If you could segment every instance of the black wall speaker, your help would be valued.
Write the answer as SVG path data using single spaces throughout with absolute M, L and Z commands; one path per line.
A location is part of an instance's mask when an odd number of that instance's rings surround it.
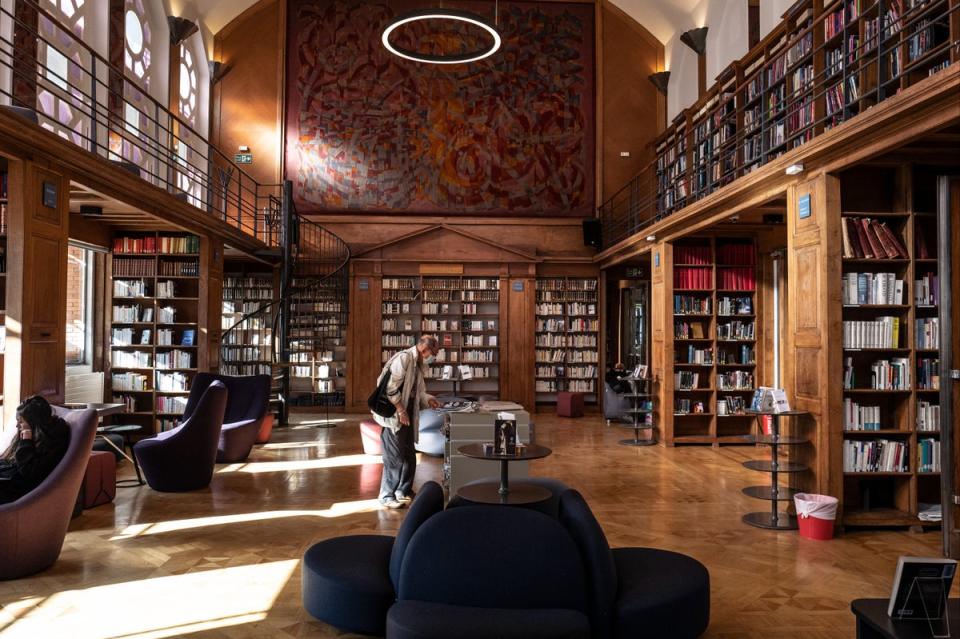
M 583 241 L 585 246 L 589 246 L 598 249 L 601 247 L 601 223 L 599 219 L 593 218 L 583 220 Z
M 90 205 L 80 205 L 80 214 L 85 217 L 98 217 L 102 216 L 103 212 L 102 207 Z

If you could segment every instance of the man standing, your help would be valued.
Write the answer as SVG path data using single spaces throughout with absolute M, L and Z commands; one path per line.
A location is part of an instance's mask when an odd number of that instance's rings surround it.
M 439 402 L 427 393 L 424 374 L 439 352 L 439 343 L 436 337 L 425 335 L 412 347 L 396 354 L 387 363 L 378 378 L 378 385 L 384 375 L 391 375 L 386 388 L 387 397 L 396 407 L 395 415 L 387 419 L 373 412 L 373 417 L 383 428 L 381 433 L 383 470 L 379 499 L 384 506 L 392 509 L 401 508 L 415 496 L 412 488 L 416 466 L 415 442 L 418 438 L 419 413 L 421 408 L 438 408 Z

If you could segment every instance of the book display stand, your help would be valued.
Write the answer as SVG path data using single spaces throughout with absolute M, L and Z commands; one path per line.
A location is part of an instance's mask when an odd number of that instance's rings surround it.
M 620 440 L 619 444 L 629 446 L 649 446 L 657 443 L 653 421 L 647 417 L 653 414 L 652 400 L 654 396 L 649 392 L 650 378 L 636 378 L 632 376 L 622 378 L 630 384 L 631 392 L 623 395 L 631 400 L 631 407 L 626 412 L 630 415 L 631 423 L 618 423 L 620 427 L 632 428 L 634 432 L 634 438 Z M 651 431 L 651 437 L 647 439 L 641 439 L 639 433 L 644 430 Z M 638 389 L 643 388 L 643 393 Z
M 913 578 L 905 600 L 909 601 L 915 597 L 922 605 L 922 614 L 917 614 L 909 617 L 902 614 L 891 617 L 898 620 L 926 621 L 930 631 L 930 638 L 935 639 L 947 639 L 952 637 L 949 621 L 948 604 L 949 587 L 945 579 L 941 577 L 922 577 L 918 576 Z
M 769 445 L 771 449 L 771 460 L 751 460 L 743 462 L 743 466 L 751 470 L 772 474 L 770 485 L 745 487 L 742 491 L 746 496 L 771 502 L 771 510 L 767 512 L 755 512 L 746 514 L 741 518 L 744 523 L 759 528 L 779 530 L 794 530 L 798 528 L 796 518 L 786 513 L 779 511 L 778 502 L 790 502 L 798 491 L 792 488 L 779 486 L 779 473 L 797 473 L 807 471 L 809 467 L 799 463 L 780 460 L 779 446 L 805 444 L 807 440 L 795 437 L 781 435 L 780 424 L 780 417 L 795 417 L 809 414 L 807 412 L 794 410 L 781 412 L 748 410 L 747 413 L 756 417 L 759 425 L 760 417 L 768 415 L 772 417 L 771 435 L 758 434 L 755 441 L 759 444 Z

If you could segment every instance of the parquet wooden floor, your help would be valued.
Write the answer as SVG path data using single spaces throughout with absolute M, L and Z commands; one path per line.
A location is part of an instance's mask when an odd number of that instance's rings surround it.
M 340 637 L 334 629 L 310 619 L 300 606 L 299 557 L 316 540 L 349 533 L 395 533 L 404 513 L 377 509 L 375 500 L 380 476 L 379 459 L 362 456 L 357 417 L 338 416 L 337 428 L 320 429 L 318 416 L 301 416 L 302 425 L 275 433 L 272 444 L 256 448 L 247 463 L 219 467 L 210 489 L 184 494 L 161 494 L 146 488 L 120 488 L 114 504 L 91 509 L 73 521 L 60 559 L 51 570 L 30 578 L 0 584 L 0 635 L 4 639 L 176 637 Z M 710 569 L 712 584 L 712 619 L 708 637 L 727 639 L 830 639 L 853 636 L 854 628 L 848 602 L 857 597 L 886 597 L 899 554 L 939 555 L 939 532 L 888 531 L 849 533 L 830 542 L 803 541 L 796 533 L 763 531 L 742 525 L 740 516 L 764 504 L 741 495 L 740 488 L 762 482 L 763 475 L 742 469 L 740 460 L 767 455 L 766 448 L 630 448 L 616 445 L 624 430 L 606 427 L 597 416 L 572 420 L 537 414 L 537 441 L 555 449 L 551 457 L 531 463 L 531 474 L 559 477 L 585 494 L 614 546 L 637 545 L 665 548 L 693 555 Z M 422 458 L 416 483 L 440 478 L 440 460 Z

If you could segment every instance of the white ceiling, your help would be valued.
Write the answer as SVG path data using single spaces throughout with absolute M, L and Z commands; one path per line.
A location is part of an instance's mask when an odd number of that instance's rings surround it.
M 704 17 L 696 14 L 706 11 L 707 0 L 612 0 L 613 4 L 617 5 L 650 31 L 661 42 L 666 43 L 679 31 L 687 30 L 702 21 Z M 258 0 L 169 0 L 173 14 L 193 18 L 199 18 L 205 31 L 210 34 L 216 34 L 233 19 L 254 4 Z

